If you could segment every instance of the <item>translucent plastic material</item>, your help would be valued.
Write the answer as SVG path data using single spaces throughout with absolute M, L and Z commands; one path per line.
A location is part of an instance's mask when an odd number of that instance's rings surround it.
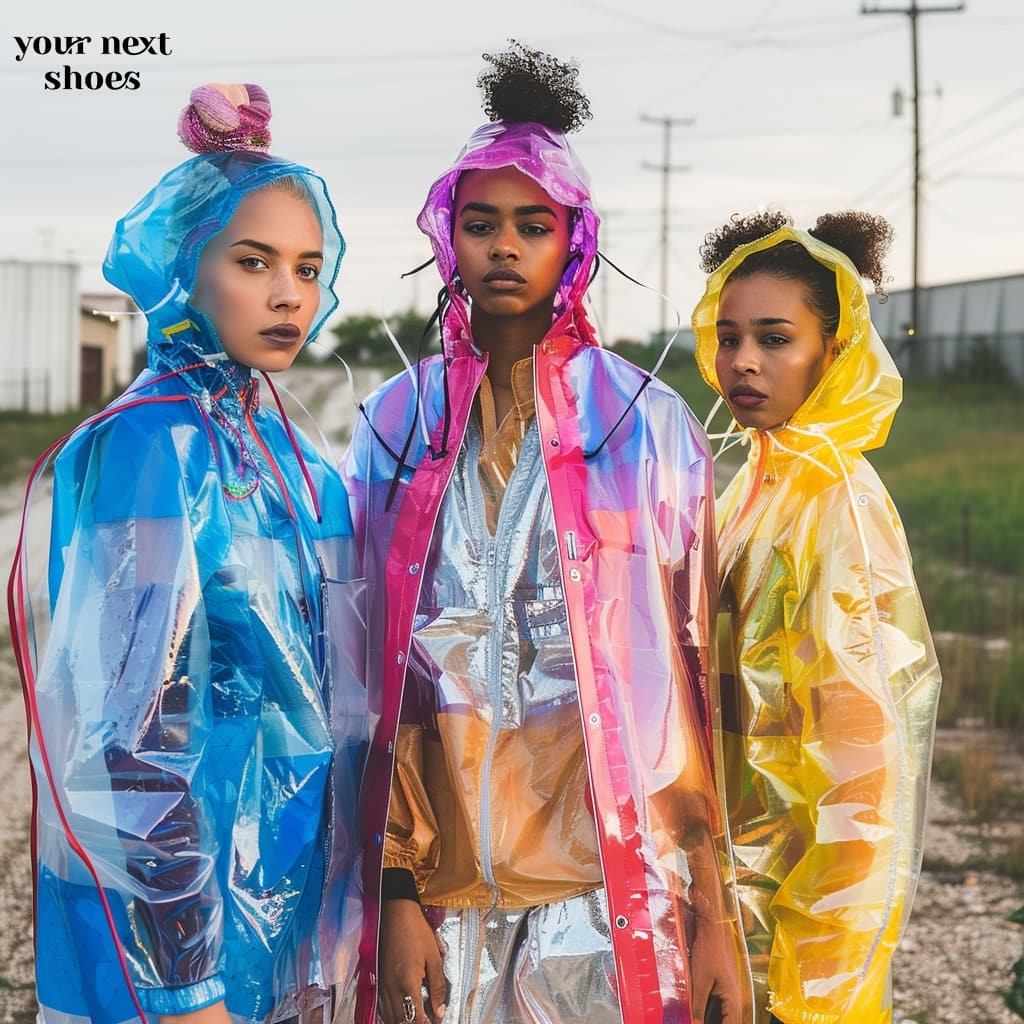
M 557 202 L 570 208 L 572 215 L 570 245 L 570 257 L 556 301 L 556 313 L 551 333 L 583 332 L 587 340 L 593 340 L 593 333 L 583 311 L 583 305 L 597 248 L 598 217 L 591 199 L 588 174 L 566 138 L 542 125 L 530 122 L 508 123 L 498 121 L 481 126 L 471 136 L 453 166 L 433 184 L 416 223 L 430 239 L 442 279 L 457 292 L 455 255 L 452 244 L 453 210 L 456 184 L 464 171 L 514 167 L 537 182 Z M 468 312 L 464 303 L 456 302 L 449 312 L 461 328 L 468 330 Z
M 772 432 L 749 431 L 749 458 L 718 502 L 722 612 L 720 619 L 723 714 L 731 827 L 752 966 L 781 1020 L 883 1022 L 891 1018 L 889 979 L 892 954 L 909 914 L 919 869 L 939 673 L 902 526 L 887 492 L 861 452 L 883 445 L 902 392 L 898 372 L 871 324 L 860 277 L 845 256 L 802 231 L 784 228 L 739 250 L 709 278 L 706 295 L 694 313 L 697 361 L 707 382 L 721 393 L 715 370 L 717 306 L 725 281 L 746 255 L 794 239 L 836 274 L 842 312 L 837 335 L 842 352 L 792 419 Z
M 456 287 L 443 328 L 444 353 L 387 383 L 367 400 L 346 461 L 356 534 L 366 551 L 371 712 L 376 726 L 367 769 L 367 911 L 357 1021 L 371 1022 L 375 1000 L 377 910 L 368 894 L 377 892 L 382 848 L 402 844 L 398 827 L 386 836 L 391 769 L 450 780 L 451 799 L 461 801 L 474 835 L 447 832 L 448 810 L 421 800 L 405 820 L 433 826 L 410 835 L 409 858 L 430 902 L 445 906 L 530 905 L 603 884 L 621 1020 L 628 1024 L 689 1023 L 693 978 L 700 971 L 742 977 L 742 944 L 714 838 L 723 834 L 712 756 L 713 670 L 708 648 L 710 598 L 715 573 L 711 460 L 703 433 L 677 395 L 595 344 L 581 303 L 596 245 L 596 224 L 583 176 L 565 141 L 536 126 L 497 124 L 479 130 L 454 168 L 434 185 L 419 223 L 429 233 L 445 280 L 455 271 L 450 242 L 451 197 L 462 169 L 515 165 L 571 206 L 580 247 L 565 279 L 551 329 L 534 354 L 536 417 L 510 476 L 493 536 L 483 526 L 485 502 L 475 478 L 479 438 L 466 431 L 487 361 L 472 342 L 467 305 Z M 583 796 L 583 808 L 550 798 L 562 785 Z M 547 777 L 546 768 L 584 774 L 584 779 Z M 549 833 L 540 808 L 555 812 Z M 417 792 L 402 779 L 404 798 Z M 536 740 L 535 757 L 520 756 Z
M 223 998 L 235 1022 L 278 1019 L 325 1002 L 330 985 L 350 977 L 355 946 L 347 921 L 359 918 L 353 875 L 355 794 L 366 744 L 366 706 L 361 682 L 364 628 L 346 494 L 336 473 L 278 413 L 259 407 L 259 384 L 246 368 L 223 358 L 217 338 L 186 303 L 203 243 L 224 227 L 243 195 L 283 176 L 297 177 L 319 210 L 326 250 L 320 320 L 335 305 L 331 286 L 343 246 L 322 181 L 302 167 L 251 153 L 196 158 L 170 172 L 119 226 L 108 255 L 107 276 L 150 310 L 149 367 L 124 395 L 75 431 L 54 460 L 48 575 L 21 551 L 12 576 L 12 623 L 31 719 L 31 756 L 37 791 L 37 984 L 42 1021 L 112 1024 L 145 1015 L 181 1014 Z

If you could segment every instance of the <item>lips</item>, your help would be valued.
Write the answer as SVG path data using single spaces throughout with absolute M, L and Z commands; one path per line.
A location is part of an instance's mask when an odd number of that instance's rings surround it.
M 756 406 L 765 401 L 768 396 L 747 385 L 739 385 L 729 390 L 728 397 L 730 402 L 738 406 L 745 408 L 751 408 Z
M 260 332 L 260 336 L 272 344 L 283 346 L 292 346 L 301 338 L 302 332 L 295 324 L 281 323 Z
M 729 390 L 729 397 L 734 398 L 744 396 L 763 399 L 767 397 L 766 395 L 753 388 L 748 385 L 738 385 Z
M 487 273 L 482 279 L 484 283 L 491 284 L 498 284 L 502 283 L 519 285 L 526 284 L 526 279 L 518 273 L 510 268 L 495 268 Z

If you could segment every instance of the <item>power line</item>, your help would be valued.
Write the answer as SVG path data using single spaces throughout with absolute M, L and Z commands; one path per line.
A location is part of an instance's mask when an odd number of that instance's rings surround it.
M 960 12 L 965 9 L 965 3 L 941 7 L 918 7 L 916 0 L 912 0 L 907 8 L 861 6 L 861 14 L 900 14 L 908 17 L 911 35 L 912 91 L 913 119 L 913 205 L 911 318 L 908 330 L 909 340 L 908 354 L 910 367 L 915 370 L 917 343 L 916 335 L 919 325 L 919 269 L 920 223 L 921 152 L 920 129 L 918 19 L 923 14 Z
M 934 154 L 936 148 L 941 148 L 957 135 L 976 127 L 984 119 L 995 112 L 1003 112 L 1006 105 L 1024 97 L 1024 88 L 1017 88 L 978 110 L 974 111 L 967 117 L 928 140 L 929 147 Z M 907 168 L 907 159 L 902 159 L 874 181 L 853 200 L 855 205 L 874 197 L 877 190 L 886 184 L 892 176 Z M 952 156 L 944 154 L 940 157 L 944 160 L 955 159 L 959 152 Z M 1006 131 L 1004 126 L 999 132 Z

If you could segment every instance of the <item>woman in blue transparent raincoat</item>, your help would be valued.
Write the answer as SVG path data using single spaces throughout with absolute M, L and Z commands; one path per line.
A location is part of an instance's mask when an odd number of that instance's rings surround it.
M 153 1020 L 189 1013 L 191 1021 L 272 1021 L 308 1012 L 329 1020 L 331 989 L 349 979 L 349 919 L 358 917 L 351 827 L 366 721 L 361 672 L 363 633 L 346 495 L 334 470 L 280 412 L 261 408 L 257 369 L 284 369 L 337 305 L 333 287 L 344 246 L 325 183 L 308 169 L 248 148 L 266 141 L 267 96 L 255 85 L 196 89 L 180 125 L 182 140 L 212 151 L 234 130 L 239 151 L 203 153 L 169 172 L 117 225 L 104 268 L 108 280 L 131 295 L 148 317 L 148 366 L 125 393 L 73 432 L 54 459 L 49 570 L 37 591 L 22 541 L 11 579 L 12 631 L 25 685 L 35 792 L 37 990 L 43 1022 Z

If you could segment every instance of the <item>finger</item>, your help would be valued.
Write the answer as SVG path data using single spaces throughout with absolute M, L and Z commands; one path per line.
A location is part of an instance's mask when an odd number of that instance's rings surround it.
M 443 969 L 443 963 L 439 949 L 436 954 L 428 956 L 426 964 L 426 986 L 429 1002 L 436 1022 L 440 1022 L 445 1014 L 447 998 L 447 982 Z
M 401 981 L 391 992 L 389 1002 L 389 1015 L 385 1020 L 385 1024 L 429 1024 L 425 1011 L 423 998 L 421 993 L 422 985 L 420 981 L 406 983 Z
M 395 1024 L 396 1019 L 394 1002 L 388 989 L 381 984 L 378 995 L 378 1007 L 380 1019 L 384 1024 Z
M 426 1012 L 425 1002 L 423 998 L 421 985 L 417 985 L 415 990 L 404 993 L 401 1001 L 402 1006 L 399 1024 L 430 1024 L 430 1019 Z M 406 1009 L 409 998 L 414 1011 L 411 1015 Z

